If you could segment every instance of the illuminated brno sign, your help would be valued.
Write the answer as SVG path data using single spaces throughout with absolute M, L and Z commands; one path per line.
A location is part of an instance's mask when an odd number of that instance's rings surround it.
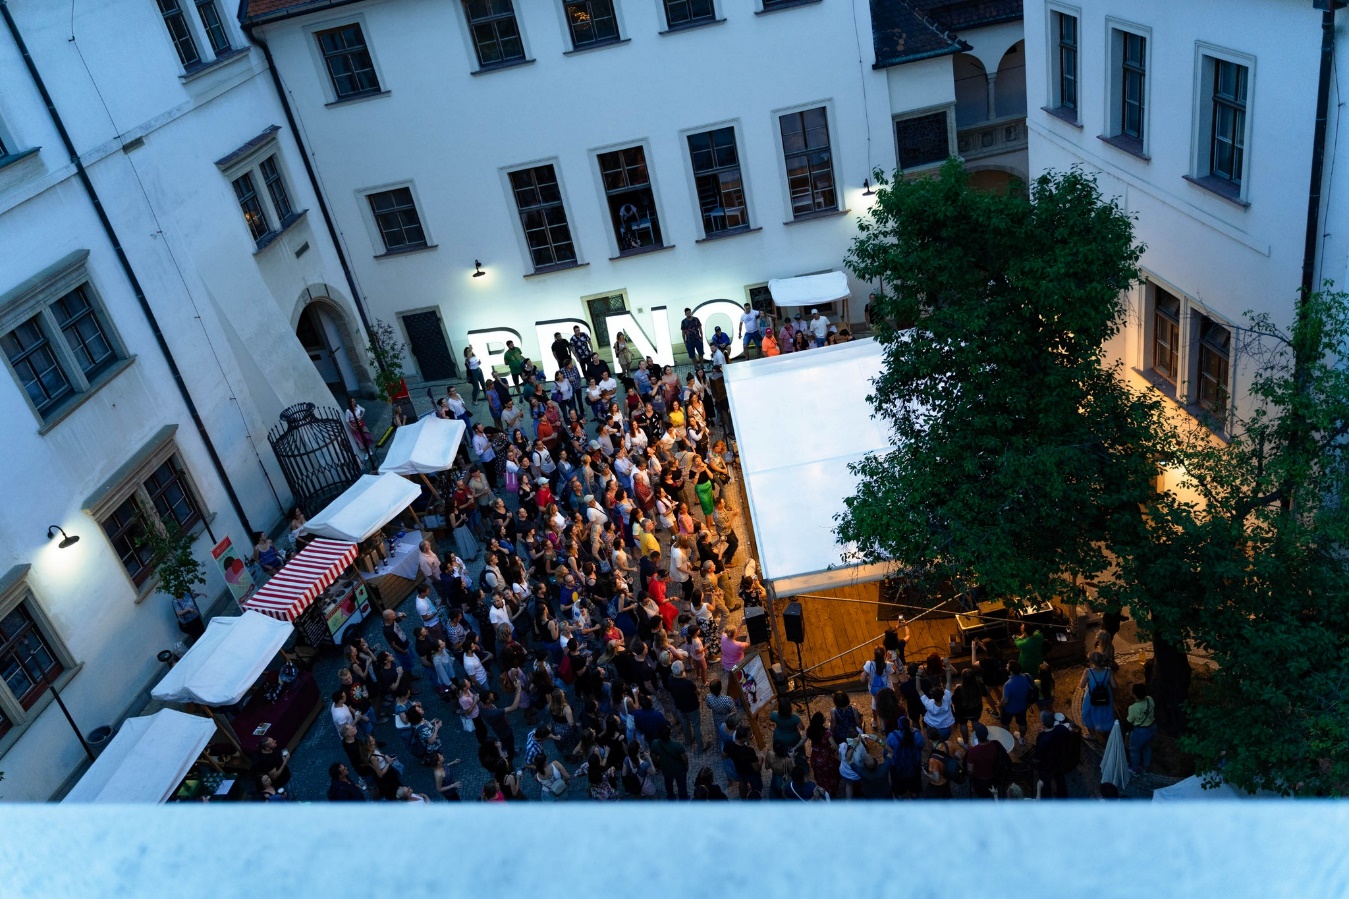
M 535 321 L 533 335 L 536 346 L 526 347 L 520 331 L 511 327 L 475 329 L 467 333 L 468 341 L 486 369 L 504 364 L 505 344 L 509 339 L 530 357 L 549 380 L 559 368 L 550 350 L 556 332 L 570 339 L 575 325 L 593 338 L 590 325 L 582 318 L 563 318 Z M 604 316 L 608 334 L 616 336 L 621 330 L 641 356 L 649 357 L 659 365 L 675 365 L 674 347 L 680 319 L 671 324 L 668 307 L 658 306 L 651 309 L 651 326 L 654 333 L 648 334 L 630 311 Z M 742 311 L 742 305 L 728 299 L 712 299 L 693 308 L 693 314 L 703 325 L 705 347 L 710 354 L 710 337 L 718 325 L 731 337 L 730 359 L 743 353 L 743 345 L 735 333 Z M 682 347 L 682 334 L 678 343 Z

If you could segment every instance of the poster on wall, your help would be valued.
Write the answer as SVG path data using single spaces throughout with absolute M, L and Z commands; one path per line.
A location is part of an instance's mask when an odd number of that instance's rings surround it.
M 759 710 L 768 705 L 774 700 L 774 690 L 772 681 L 760 655 L 756 653 L 745 658 L 734 670 L 739 683 L 742 695 L 752 714 L 756 714 Z
M 212 548 L 212 555 L 221 569 L 227 586 L 237 603 L 249 595 L 253 588 L 252 578 L 243 560 L 232 545 L 231 540 L 227 535 Z

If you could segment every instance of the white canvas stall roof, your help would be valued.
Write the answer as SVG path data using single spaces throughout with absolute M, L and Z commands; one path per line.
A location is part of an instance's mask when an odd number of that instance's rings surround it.
M 808 307 L 814 304 L 830 303 L 850 296 L 846 273 L 837 271 L 791 278 L 769 280 L 768 286 L 774 301 L 778 306 L 799 307 Z
M 398 428 L 379 472 L 403 475 L 430 474 L 443 471 L 451 467 L 466 430 L 464 422 L 458 420 L 442 419 L 430 416 Z
M 306 523 L 305 529 L 308 534 L 354 543 L 361 543 L 411 504 L 421 493 L 421 487 L 398 474 L 387 473 L 379 475 L 362 475 L 357 482 Z
M 161 803 L 167 800 L 194 764 L 214 734 L 217 726 L 214 720 L 169 709 L 164 709 L 152 715 L 128 719 L 122 725 L 118 733 L 62 801 L 74 803 Z
M 1204 789 L 1202 776 L 1194 775 L 1169 786 L 1154 790 L 1151 801 L 1158 802 L 1201 800 L 1265 799 L 1280 798 L 1278 793 L 1262 790 L 1254 795 L 1230 784 L 1225 783 L 1210 789 Z
M 295 630 L 291 624 L 251 611 L 246 611 L 239 617 L 213 618 L 204 633 L 181 660 L 172 668 L 152 691 L 153 698 L 163 701 L 198 702 L 210 706 L 226 706 L 235 704 L 245 695 Z
M 764 577 L 781 597 L 884 578 L 890 566 L 845 564 L 843 556 L 848 548 L 839 544 L 833 532 L 835 515 L 844 510 L 844 499 L 855 491 L 856 478 L 846 466 L 867 455 L 892 449 L 888 426 L 873 418 L 866 397 L 882 364 L 882 346 L 867 338 L 833 346 L 732 364 L 724 372 L 752 522 Z

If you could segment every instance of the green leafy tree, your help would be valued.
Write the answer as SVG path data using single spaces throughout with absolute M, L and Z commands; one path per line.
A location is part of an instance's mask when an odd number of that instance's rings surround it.
M 969 189 L 962 166 L 952 159 L 935 178 L 889 182 L 884 179 L 847 260 L 858 278 L 882 283 L 874 305 L 886 361 L 870 398 L 876 413 L 890 424 L 898 448 L 855 464 L 859 485 L 838 522 L 840 538 L 855 543 L 860 561 L 891 561 L 915 575 L 979 586 L 1014 606 L 1051 597 L 1079 599 L 1083 582 L 1111 568 L 1111 532 L 1133 518 L 1154 490 L 1153 431 L 1161 409 L 1155 401 L 1127 388 L 1103 356 L 1103 346 L 1124 323 L 1123 290 L 1136 279 L 1139 254 L 1129 218 L 1115 205 L 1102 200 L 1093 180 L 1079 171 L 1044 175 L 1029 187 L 994 196 Z M 895 322 L 914 323 L 912 329 L 896 330 Z
M 367 350 L 371 365 L 375 368 L 375 383 L 384 398 L 390 402 L 399 389 L 405 376 L 404 367 L 404 359 L 407 347 L 391 324 L 381 319 L 376 319 L 370 331 L 370 341 Z
M 195 586 L 205 583 L 205 569 L 192 553 L 192 536 L 183 530 L 174 522 L 170 521 L 160 526 L 152 524 L 146 528 L 141 542 L 151 550 L 151 563 L 159 582 L 159 589 L 170 596 L 179 597 L 192 593 Z

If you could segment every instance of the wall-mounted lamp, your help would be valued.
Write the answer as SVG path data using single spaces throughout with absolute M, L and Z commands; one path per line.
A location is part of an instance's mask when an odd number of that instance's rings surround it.
M 479 260 L 475 260 L 475 271 L 472 276 L 472 277 L 476 278 L 484 276 L 486 273 L 481 268 L 481 264 Z
M 67 548 L 78 542 L 80 538 L 78 535 L 74 536 L 69 536 L 58 526 L 53 525 L 48 528 L 47 535 L 49 540 L 55 537 L 55 532 L 59 532 L 62 538 L 58 544 L 59 548 Z
M 869 182 L 869 178 L 864 179 L 864 191 L 863 196 L 874 196 L 876 192 L 872 189 Z

